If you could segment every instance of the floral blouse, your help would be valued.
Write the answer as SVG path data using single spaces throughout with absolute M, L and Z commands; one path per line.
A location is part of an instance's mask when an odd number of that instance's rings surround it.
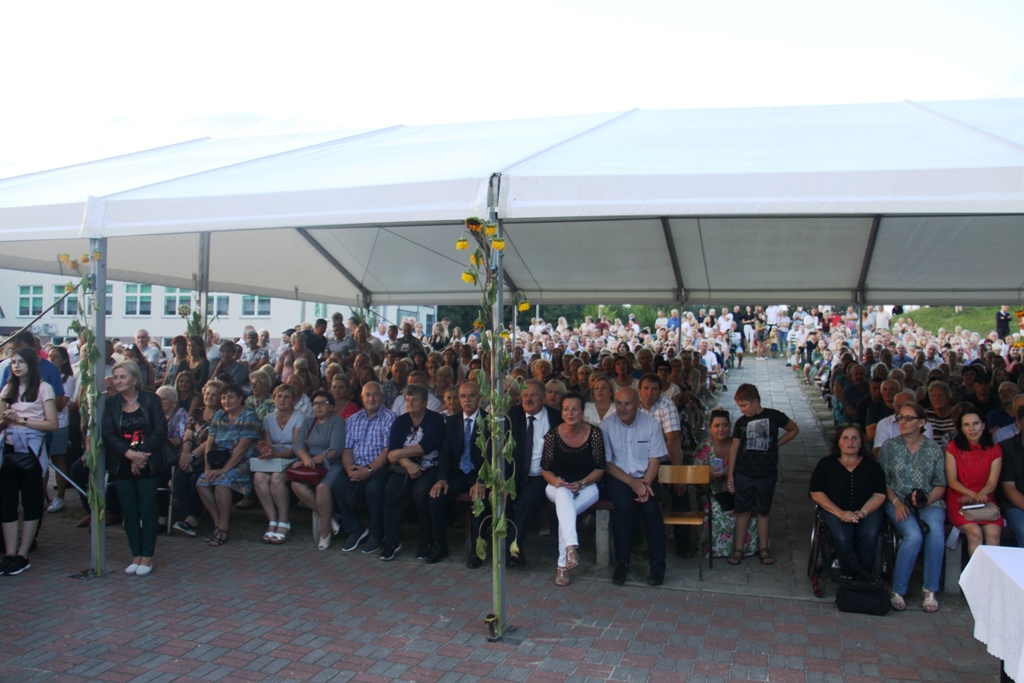
M 944 453 L 932 439 L 923 438 L 917 454 L 911 453 L 902 435 L 887 440 L 880 451 L 879 463 L 885 473 L 886 483 L 902 501 L 912 490 L 919 489 L 927 492 L 937 486 L 947 486 Z M 940 498 L 927 507 L 945 508 L 945 502 Z

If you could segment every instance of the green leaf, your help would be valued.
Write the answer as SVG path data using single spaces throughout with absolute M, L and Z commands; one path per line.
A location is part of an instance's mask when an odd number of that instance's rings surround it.
M 516 488 L 515 477 L 513 476 L 505 480 L 505 487 L 508 494 L 511 498 L 515 499 L 517 494 Z
M 475 551 L 478 558 L 482 560 L 486 560 L 487 549 L 487 545 L 486 541 L 483 536 L 477 538 Z
M 478 517 L 482 515 L 485 510 L 485 505 L 483 499 L 473 501 L 472 507 L 472 514 L 474 517 Z
M 495 522 L 495 526 L 493 532 L 494 537 L 498 539 L 504 539 L 507 535 L 507 518 L 502 514 Z

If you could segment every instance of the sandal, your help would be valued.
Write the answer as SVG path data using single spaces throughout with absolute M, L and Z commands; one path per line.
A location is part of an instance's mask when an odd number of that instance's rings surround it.
M 205 543 L 209 545 L 216 541 L 218 536 L 220 532 L 219 528 L 215 527 L 213 531 L 209 537 L 205 539 Z
M 893 610 L 898 611 L 902 611 L 906 609 L 906 605 L 903 596 L 897 593 L 893 592 L 890 597 L 890 603 Z
M 279 531 L 273 534 L 273 538 L 269 542 L 273 544 L 284 544 L 290 536 L 291 527 L 290 523 L 278 523 L 277 528 L 284 531 Z
M 759 558 L 762 565 L 767 565 L 769 566 L 774 564 L 775 560 L 768 548 L 760 548 L 757 552 Z
M 330 534 L 326 537 L 321 537 L 318 544 L 318 550 L 326 550 L 330 547 L 331 541 L 331 536 Z
M 263 542 L 268 543 L 273 543 L 273 538 L 277 535 L 274 530 L 278 527 L 278 523 L 275 521 L 271 521 L 268 525 L 267 531 L 262 538 Z
M 743 559 L 743 555 L 742 551 L 738 550 L 733 550 L 731 554 L 727 557 L 727 563 L 734 566 L 740 565 Z
M 569 570 L 573 569 L 578 566 L 579 562 L 578 555 L 578 546 L 574 545 L 571 545 L 566 548 L 567 561 L 566 559 L 566 569 Z
M 568 567 L 558 567 L 556 571 L 556 575 L 555 584 L 559 586 L 567 586 L 570 584 L 570 580 L 569 571 Z
M 228 542 L 229 532 L 228 530 L 221 530 L 217 529 L 215 533 L 207 543 L 210 547 L 215 547 L 223 545 Z
M 923 590 L 924 598 L 922 606 L 925 612 L 932 613 L 936 612 L 939 608 L 939 604 L 935 596 L 935 592 L 933 591 Z

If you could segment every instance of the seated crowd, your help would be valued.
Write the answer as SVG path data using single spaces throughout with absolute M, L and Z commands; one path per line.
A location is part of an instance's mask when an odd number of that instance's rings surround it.
M 989 429 L 967 431 L 966 415 L 1016 431 L 1023 404 L 1001 388 L 990 396 L 991 376 L 1003 369 L 1009 385 L 1020 374 L 1019 353 L 1004 356 L 991 340 L 963 341 L 935 377 L 895 365 L 886 353 L 895 336 L 881 321 L 863 327 L 867 351 L 854 362 L 846 320 L 823 324 L 817 313 L 773 307 L 659 317 L 652 332 L 629 320 L 587 319 L 579 328 L 535 320 L 505 342 L 510 352 L 509 385 L 516 398 L 507 420 L 516 445 L 508 476 L 515 478 L 517 494 L 509 509 L 509 567 L 525 566 L 524 541 L 544 522 L 544 501 L 552 502 L 559 531 L 555 583 L 565 585 L 579 560 L 575 518 L 601 499 L 613 503 L 614 583 L 626 582 L 635 512 L 639 512 L 649 549 L 648 584 L 663 583 L 667 552 L 662 507 L 689 511 L 691 498 L 682 486 L 659 486 L 659 465 L 683 463 L 683 447 L 694 446 L 694 462 L 712 466 L 712 497 L 697 503 L 715 509 L 710 552 L 737 564 L 751 554 L 770 565 L 770 508 L 777 476 L 778 450 L 800 431 L 785 414 L 761 406 L 757 387 L 741 384 L 734 396 L 742 414 L 733 426 L 728 412 L 707 407 L 726 386 L 728 370 L 746 357 L 782 357 L 833 396 L 843 422 L 863 416 L 862 430 L 836 437 L 835 461 L 857 470 L 869 433 L 886 476 L 885 492 L 877 491 L 877 471 L 862 486 L 873 493 L 855 506 L 830 488 L 842 471 L 833 466 L 811 482 L 824 510 L 844 522 L 873 521 L 837 538 L 848 539 L 854 563 L 882 510 L 911 542 L 910 523 L 956 501 L 988 502 L 998 492 L 1012 526 L 1024 518 L 1024 463 L 1000 470 L 992 458 L 995 480 L 975 485 L 973 450 L 993 451 Z M 437 322 L 428 335 L 412 321 L 376 329 L 339 316 L 285 331 L 276 349 L 267 330 L 246 329 L 239 341 L 175 336 L 168 358 L 143 329 L 129 345 L 106 343 L 107 404 L 103 431 L 110 482 L 105 520 L 124 523 L 133 559 L 126 572 L 142 576 L 152 571 L 158 522 L 157 490 L 173 474 L 177 532 L 196 537 L 204 513 L 213 529 L 204 542 L 214 547 L 230 542 L 233 507 L 259 503 L 268 519 L 263 542 L 280 545 L 292 537 L 294 499 L 312 511 L 314 541 L 320 550 L 360 551 L 390 562 L 402 553 L 402 524 L 412 515 L 418 522 L 414 556 L 433 565 L 448 556 L 449 518 L 457 497 L 486 498 L 479 472 L 484 462 L 477 441 L 488 406 L 477 375 L 490 365 L 478 337 Z M 53 384 L 55 416 L 52 430 L 47 410 L 37 410 L 53 464 L 85 490 L 88 480 L 77 413 L 76 350 L 55 346 L 47 350 L 33 381 Z M 899 459 L 904 449 L 916 453 L 924 442 L 947 450 L 943 471 L 910 476 Z M 21 481 L 25 521 L 21 544 L 7 544 L 5 564 L 28 565 L 24 537 L 34 534 Z M 987 523 L 961 525 L 971 547 L 994 540 Z M 43 353 L 38 341 L 26 333 L 9 345 L 17 358 Z M 695 542 L 685 527 L 674 527 L 675 553 L 692 558 Z M 894 349 L 928 340 L 922 356 L 928 364 L 932 340 L 915 328 L 898 337 Z M 989 411 L 966 412 L 956 403 L 997 397 Z M 929 439 L 906 440 L 918 411 Z M 48 511 L 64 510 L 65 487 L 62 477 Z M 934 543 L 930 536 L 915 542 L 926 551 L 926 589 L 932 586 L 927 554 Z M 19 408 L 15 395 L 0 394 L 0 412 Z M 1 486 L 6 540 L 11 495 Z M 474 551 L 465 561 L 471 569 L 483 564 Z M 933 340 L 938 345 L 965 338 L 958 334 Z M 479 519 L 468 527 L 473 541 L 481 531 Z M 3 412 L 5 424 L 18 425 L 16 413 Z M 959 466 L 949 447 L 968 454 Z M 45 408 L 48 393 L 34 399 Z

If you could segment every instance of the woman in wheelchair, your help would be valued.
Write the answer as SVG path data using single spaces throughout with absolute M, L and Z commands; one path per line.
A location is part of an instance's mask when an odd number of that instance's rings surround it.
M 906 608 L 904 597 L 914 565 L 923 546 L 924 552 L 923 609 L 927 612 L 936 612 L 939 606 L 934 594 L 938 589 L 944 549 L 944 524 L 946 513 L 943 497 L 947 485 L 944 456 L 938 445 L 923 435 L 926 418 L 925 410 L 918 403 L 910 402 L 902 407 L 896 418 L 899 425 L 900 435 L 886 441 L 879 454 L 879 460 L 886 477 L 887 486 L 885 512 L 902 540 L 896 553 L 891 598 L 892 608 L 898 611 Z
M 886 482 L 882 468 L 869 454 L 860 427 L 854 423 L 837 427 L 830 455 L 820 459 L 812 474 L 809 489 L 810 497 L 822 510 L 822 520 L 828 529 L 837 552 L 842 576 L 866 580 L 870 579 L 874 564 L 876 547 L 883 520 L 882 506 L 885 502 Z

